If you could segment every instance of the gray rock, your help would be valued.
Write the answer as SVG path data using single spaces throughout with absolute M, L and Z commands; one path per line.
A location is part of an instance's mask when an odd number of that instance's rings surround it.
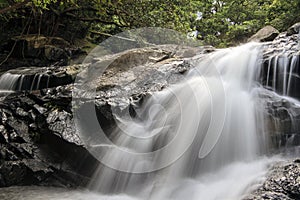
M 279 34 L 279 31 L 273 27 L 271 26 L 267 26 L 261 29 L 248 40 L 248 41 L 261 42 L 271 41 L 275 39 Z
M 13 129 L 14 131 L 13 130 L 10 134 L 10 142 L 17 142 L 18 140 L 18 143 L 29 142 L 31 140 L 28 133 L 28 128 L 27 124 L 23 121 L 14 119 L 15 118 L 10 118 L 10 119 L 7 123 L 7 125 Z

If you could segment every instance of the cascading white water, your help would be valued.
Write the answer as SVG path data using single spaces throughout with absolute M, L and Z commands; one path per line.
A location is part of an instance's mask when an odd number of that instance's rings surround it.
M 3 91 L 11 91 L 16 90 L 18 89 L 18 85 L 19 81 L 22 76 L 17 74 L 5 73 L 0 77 L 0 90 Z
M 139 199 L 182 199 L 186 198 L 193 199 L 239 199 L 251 182 L 255 181 L 264 170 L 266 162 L 255 162 L 265 145 L 262 131 L 264 124 L 260 117 L 263 111 L 258 100 L 259 85 L 255 80 L 259 74 L 260 59 L 260 44 L 251 43 L 237 48 L 219 50 L 203 59 L 195 60 L 196 67 L 187 74 L 186 80 L 163 91 L 154 94 L 140 107 L 136 109 L 137 117 L 133 119 L 116 116 L 118 126 L 110 138 L 112 142 L 95 138 L 88 140 L 90 149 L 104 165 L 99 166 L 90 185 L 90 189 L 109 194 L 125 193 Z M 233 183 L 240 186 L 232 189 Z M 242 180 L 237 180 L 239 176 L 243 176 Z M 212 177 L 209 181 L 206 177 Z
M 48 88 L 49 84 L 50 76 L 46 74 L 41 73 L 43 74 L 26 75 L 27 70 L 25 68 L 23 72 L 26 74 L 13 74 L 8 72 L 1 75 L 0 80 L 0 91 L 1 93 L 25 90 L 31 90 L 29 91 L 37 90 L 41 88 L 42 79 L 44 80 L 43 83 L 43 87 Z M 23 71 L 19 72 L 22 73 L 22 72 Z
M 266 75 L 267 77 L 265 86 L 268 87 L 272 88 L 272 90 L 278 92 L 284 96 L 288 96 L 296 90 L 295 88 L 292 88 L 292 86 L 296 85 L 295 81 L 299 79 L 298 71 L 299 59 L 299 55 L 296 55 L 291 52 L 287 52 L 286 50 L 282 50 L 284 51 L 280 53 L 270 57 L 268 60 L 268 67 Z

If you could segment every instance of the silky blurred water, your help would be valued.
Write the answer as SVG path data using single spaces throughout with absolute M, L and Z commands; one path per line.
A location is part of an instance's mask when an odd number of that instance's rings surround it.
M 237 200 L 242 198 L 257 187 L 265 178 L 267 170 L 271 163 L 279 160 L 279 158 L 261 158 L 258 160 L 250 163 L 244 162 L 239 162 L 231 164 L 224 168 L 213 173 L 209 173 L 193 178 L 184 179 L 178 182 L 171 184 L 161 192 L 155 193 L 152 192 L 153 186 L 150 186 L 139 195 L 135 196 L 131 196 L 124 194 L 106 195 L 86 190 L 72 190 L 60 188 L 40 187 L 20 187 L 0 188 L 0 199 L 3 200 L 143 200 L 147 199 L 166 200 L 180 200 L 184 199 L 195 200 Z

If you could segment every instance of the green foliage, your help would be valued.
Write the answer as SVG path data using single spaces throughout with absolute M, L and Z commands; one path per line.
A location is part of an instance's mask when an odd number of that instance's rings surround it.
M 215 45 L 221 47 L 235 45 L 238 43 L 243 42 L 259 29 L 267 25 L 271 25 L 281 31 L 285 30 L 290 26 L 300 20 L 299 12 L 300 6 L 300 0 L 288 0 L 290 1 L 282 0 L 204 0 L 199 3 L 194 5 L 198 7 L 197 10 L 202 13 L 202 18 L 196 21 L 194 25 L 199 32 L 198 38 L 202 39 L 205 43 Z
M 281 31 L 285 30 L 291 25 L 299 21 L 300 19 L 299 11 L 300 9 L 300 1 L 294 0 L 286 1 L 288 0 L 274 0 L 270 6 L 267 12 L 269 17 L 266 20 L 266 22 L 272 25 L 277 28 Z
M 300 0 L 190 0 L 0 0 L 0 21 L 2 30 L 9 30 L 10 26 L 22 28 L 15 29 L 14 35 L 20 35 L 22 30 L 26 30 L 26 33 L 40 33 L 47 36 L 59 36 L 71 41 L 75 38 L 88 36 L 95 42 L 99 42 L 105 39 L 109 36 L 129 29 L 143 27 L 159 27 L 172 29 L 184 33 L 188 33 L 196 30 L 198 34 L 197 38 L 205 43 L 220 47 L 224 47 L 234 45 L 243 42 L 259 29 L 266 25 L 271 25 L 281 31 L 285 30 L 294 23 L 300 20 L 299 9 L 300 11 Z M 27 5 L 22 7 L 14 6 L 23 2 Z M 1 9 L 8 7 L 13 8 L 17 9 L 8 9 L 1 13 Z

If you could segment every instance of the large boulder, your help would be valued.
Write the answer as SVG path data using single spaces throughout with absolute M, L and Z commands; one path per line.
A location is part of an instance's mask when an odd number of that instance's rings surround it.
M 274 40 L 279 34 L 279 31 L 273 27 L 271 26 L 267 26 L 261 29 L 248 40 L 250 43 L 250 41 L 259 42 L 263 42 L 270 41 Z

